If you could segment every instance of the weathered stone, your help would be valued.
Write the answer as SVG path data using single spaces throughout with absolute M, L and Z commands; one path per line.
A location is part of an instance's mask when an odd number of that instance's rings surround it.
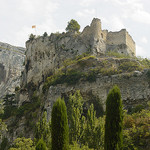
M 89 83 L 91 82 L 81 82 L 73 86 L 69 86 L 65 84 L 60 84 L 56 86 L 52 86 L 49 88 L 47 96 L 45 102 L 45 108 L 47 109 L 48 117 L 49 118 L 50 118 L 51 110 L 53 105 L 57 98 L 62 97 L 64 93 L 72 93 L 76 91 L 74 90 L 80 90 L 82 95 L 88 95 L 88 93 L 93 93 L 94 96 L 99 98 L 99 100 L 100 100 L 104 110 L 105 110 L 105 104 L 107 96 L 109 91 L 114 85 L 118 85 L 121 91 L 121 94 L 124 106 L 127 109 L 132 106 L 135 106 L 139 104 L 143 104 L 147 103 L 150 99 L 150 90 L 149 79 L 146 74 L 147 73 L 142 72 L 138 72 L 138 76 L 135 76 L 135 72 L 131 73 L 121 74 L 118 75 L 106 76 L 97 77 L 96 82 Z
M 23 64 L 25 56 L 25 48 L 20 47 L 16 47 L 5 43 L 0 42 L 0 97 L 2 97 L 7 94 L 12 94 L 14 92 L 15 88 L 15 87 L 20 86 L 20 80 L 21 70 L 22 72 L 24 68 Z
M 23 87 L 27 85 L 28 83 L 32 82 L 36 85 L 39 86 L 46 78 L 49 75 L 57 69 L 61 67 L 64 60 L 68 58 L 72 58 L 83 53 L 90 53 L 95 56 L 99 55 L 104 54 L 111 50 L 116 52 L 125 54 L 126 55 L 135 56 L 135 44 L 131 37 L 125 29 L 120 30 L 122 31 L 116 32 L 109 32 L 106 30 L 102 30 L 101 27 L 101 23 L 100 19 L 94 18 L 90 26 L 85 27 L 85 28 L 82 33 L 79 34 L 75 33 L 71 33 L 53 34 L 52 33 L 50 37 L 40 37 L 32 41 L 27 41 L 26 46 L 27 50 L 26 52 L 25 67 L 26 65 L 22 78 L 22 85 Z

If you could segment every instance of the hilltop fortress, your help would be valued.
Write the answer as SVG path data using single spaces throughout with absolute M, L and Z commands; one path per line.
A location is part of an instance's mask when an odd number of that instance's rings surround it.
M 99 53 L 104 54 L 110 51 L 114 51 L 119 53 L 131 56 L 135 56 L 136 54 L 135 47 L 135 43 L 132 38 L 126 30 L 127 29 L 123 29 L 117 32 L 108 32 L 108 30 L 102 30 L 101 27 L 101 23 L 100 19 L 94 18 L 90 26 L 85 27 L 85 28 L 81 34 L 82 37 L 87 37 L 89 38 L 85 40 L 89 40 L 94 43 L 91 43 L 92 47 L 95 52 L 95 53 Z
M 63 65 L 63 61 L 69 58 L 73 58 L 78 55 L 80 55 L 83 53 L 89 53 L 92 55 L 97 56 L 101 56 L 105 55 L 110 51 L 112 51 L 120 53 L 129 56 L 135 56 L 136 52 L 135 51 L 135 43 L 132 38 L 125 29 L 120 30 L 122 31 L 116 32 L 109 32 L 106 30 L 102 30 L 101 27 L 101 23 L 100 19 L 94 18 L 90 26 L 86 26 L 82 32 L 80 33 L 66 32 L 68 33 L 62 32 L 64 33 L 53 33 L 49 36 L 43 36 L 30 40 L 29 39 L 26 43 L 26 50 L 25 69 L 22 75 L 22 85 L 26 85 L 31 82 L 38 86 L 39 85 L 43 82 L 44 82 L 47 77 L 53 73 L 59 68 Z

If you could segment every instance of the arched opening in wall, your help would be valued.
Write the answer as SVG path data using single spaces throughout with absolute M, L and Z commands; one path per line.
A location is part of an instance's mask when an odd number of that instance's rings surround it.
M 103 39 L 103 34 L 101 32 L 101 36 Z

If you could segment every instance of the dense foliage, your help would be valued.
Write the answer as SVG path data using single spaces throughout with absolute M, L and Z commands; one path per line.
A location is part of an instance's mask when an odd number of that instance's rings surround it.
M 123 119 L 123 115 L 122 104 L 120 90 L 117 86 L 114 86 L 109 92 L 108 97 L 107 95 L 106 106 L 106 113 L 105 130 L 105 150 L 121 150 L 122 148 L 122 137 Z
M 63 99 L 59 98 L 54 104 L 53 106 L 52 113 L 52 120 L 51 118 L 52 128 L 51 132 L 52 136 L 52 150 L 68 150 L 69 146 L 69 128 L 68 123 L 67 112 L 65 103 Z
M 24 138 L 18 138 L 14 141 L 14 145 L 13 148 L 8 149 L 10 150 L 35 150 L 35 148 L 33 144 L 33 142 L 30 138 L 28 139 L 27 139 L 23 137 Z
M 35 134 L 36 142 L 40 141 L 44 141 L 46 144 L 47 148 L 49 148 L 50 150 L 51 146 L 51 124 L 50 120 L 48 123 L 47 120 L 47 114 L 48 113 L 44 112 L 42 118 L 37 122 L 36 127 Z
M 79 32 L 80 28 L 80 26 L 76 20 L 72 19 L 72 21 L 71 19 L 69 23 L 68 21 L 68 24 L 66 28 L 66 31 L 70 32 L 74 32 L 75 31 Z
M 43 139 L 40 139 L 37 144 L 35 149 L 38 150 L 47 150 L 45 142 L 44 143 Z
M 80 93 L 80 91 L 76 91 L 75 93 L 70 95 L 69 97 L 68 108 L 68 115 L 69 125 L 69 129 L 70 147 L 77 147 L 75 148 L 79 149 L 79 144 L 83 146 L 80 147 L 84 149 L 92 148 L 97 149 L 102 149 L 104 144 L 104 116 L 103 118 L 101 117 L 97 118 L 96 116 L 96 112 L 94 109 L 94 108 L 93 104 L 91 104 L 85 117 L 83 114 L 83 106 L 84 102 L 83 98 Z M 87 147 L 84 146 L 86 145 Z
M 101 117 L 98 117 L 94 108 L 95 105 L 91 104 L 90 106 L 84 105 L 85 101 L 80 92 L 81 91 L 77 91 L 69 95 L 69 100 L 65 100 L 67 104 L 67 110 L 69 129 L 69 150 L 104 150 L 104 143 L 105 119 L 105 115 Z M 131 109 L 129 113 L 125 112 L 124 111 L 123 130 L 123 150 L 149 150 L 150 136 L 149 128 L 150 126 L 150 107 L 146 106 L 146 110 L 144 105 L 138 105 Z M 51 150 L 52 142 L 51 143 L 52 138 L 51 131 L 51 122 L 47 122 L 47 116 L 46 112 L 42 112 L 41 119 L 37 122 L 34 134 L 34 142 L 30 139 L 20 138 L 14 141 L 14 143 L 11 148 L 11 150 L 20 150 L 20 146 L 23 150 L 28 146 L 28 150 L 35 150 L 35 148 L 41 140 L 45 143 L 48 150 Z M 6 150 L 9 144 L 8 139 L 4 137 L 0 146 L 0 150 Z M 57 132 L 60 132 L 59 128 L 54 127 L 56 133 L 54 135 L 56 136 Z M 60 123 L 61 119 L 57 119 L 57 123 Z M 85 111 L 85 107 L 87 107 L 88 111 Z M 116 109 L 116 107 L 111 107 Z M 43 145 L 42 143 L 38 145 Z M 114 134 L 114 129 L 113 132 Z

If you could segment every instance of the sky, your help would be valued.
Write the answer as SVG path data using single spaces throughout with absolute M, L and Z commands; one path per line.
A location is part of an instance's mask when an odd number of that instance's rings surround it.
M 97 18 L 101 19 L 102 25 L 102 29 L 107 29 L 110 31 L 118 31 L 124 28 L 129 32 L 136 44 L 136 55 L 146 58 L 150 58 L 150 50 L 149 46 L 150 40 L 150 0 L 0 0 L 0 42 L 8 43 L 12 45 L 18 46 L 25 47 L 25 42 L 29 39 L 29 35 L 32 33 L 38 35 L 43 35 L 44 32 L 46 32 L 50 35 L 51 33 L 60 32 L 64 32 L 67 25 L 70 20 L 73 19 L 77 20 L 81 27 L 80 31 L 82 31 L 84 27 L 90 24 L 93 18 Z M 36 24 L 36 30 L 31 27 Z

